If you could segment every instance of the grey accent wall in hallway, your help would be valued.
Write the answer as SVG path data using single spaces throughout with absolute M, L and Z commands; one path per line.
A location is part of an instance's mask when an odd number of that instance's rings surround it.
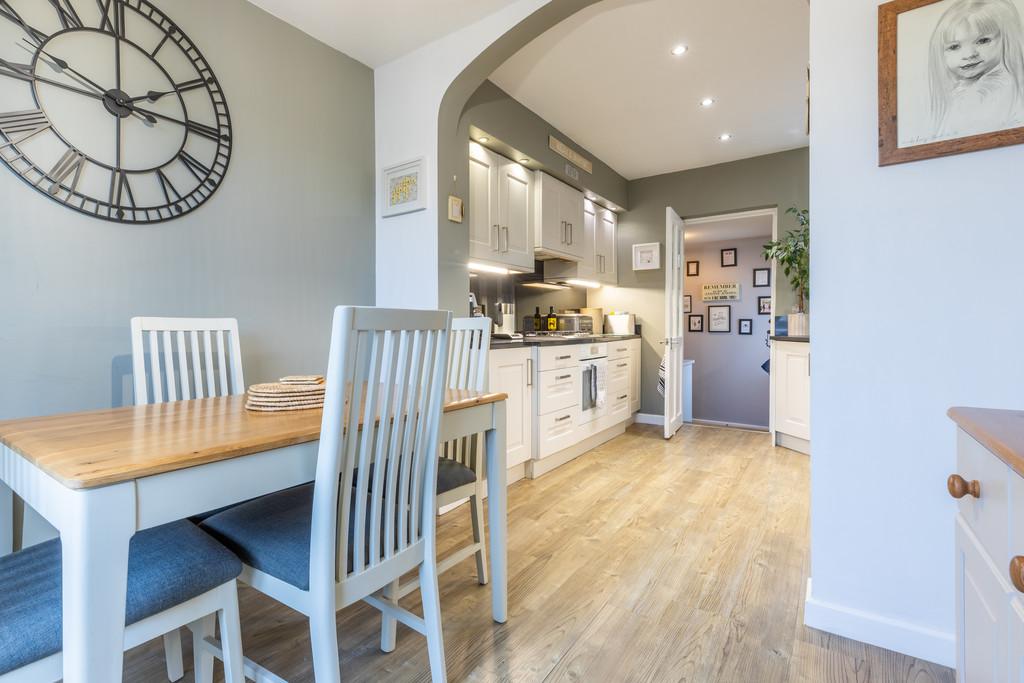
M 704 315 L 704 332 L 684 333 L 684 353 L 686 358 L 694 360 L 693 375 L 693 411 L 694 419 L 767 428 L 769 423 L 769 375 L 760 367 L 770 356 L 766 343 L 770 317 L 758 315 L 758 296 L 770 296 L 771 288 L 753 288 L 753 269 L 767 267 L 761 255 L 762 247 L 772 236 L 761 238 L 692 244 L 686 244 L 686 260 L 700 262 L 700 276 L 685 278 L 684 292 L 692 297 L 692 313 Z M 703 284 L 739 283 L 740 287 L 740 301 L 702 302 Z M 708 305 L 728 304 L 731 308 L 731 333 L 709 333 Z M 721 249 L 736 248 L 738 266 L 734 267 L 721 267 Z M 748 336 L 739 334 L 739 319 L 752 320 L 752 334 Z
M 374 156 L 373 75 L 371 69 L 318 42 L 242 0 L 156 0 L 201 49 L 224 87 L 234 124 L 234 156 L 222 187 L 204 207 L 180 219 L 153 226 L 125 226 L 86 217 L 61 207 L 28 188 L 6 169 L 0 169 L 0 418 L 107 407 L 131 402 L 129 318 L 134 315 L 231 316 L 239 318 L 246 380 L 250 383 L 290 373 L 323 372 L 326 361 L 333 305 L 374 303 Z
M 780 211 L 780 235 L 796 226 L 793 218 L 784 213 L 790 206 L 807 207 L 809 192 L 809 151 L 803 148 L 724 164 L 635 180 L 629 183 L 629 211 L 620 217 L 618 236 L 619 285 L 590 291 L 589 305 L 634 313 L 643 327 L 642 354 L 642 413 L 663 414 L 663 400 L 657 392 L 657 374 L 662 352 L 661 342 L 665 337 L 664 269 L 653 271 L 636 271 L 631 270 L 633 244 L 665 241 L 665 208 L 671 206 L 685 219 L 777 206 Z M 777 284 L 778 311 L 789 311 L 794 297 L 787 284 Z

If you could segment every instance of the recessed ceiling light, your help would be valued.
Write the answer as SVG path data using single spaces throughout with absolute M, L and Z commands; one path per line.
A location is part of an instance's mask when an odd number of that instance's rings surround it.
M 705 108 L 711 107 L 715 102 L 715 100 L 714 99 L 709 97 L 704 99 L 700 102 L 701 106 Z
M 480 143 L 488 143 L 490 140 L 490 138 L 486 136 L 482 136 L 478 139 Z
M 519 163 L 526 164 L 530 163 L 531 160 L 528 158 L 521 158 Z
M 681 56 L 687 52 L 688 48 L 685 44 L 679 44 L 672 48 L 671 53 L 674 56 Z
M 723 142 L 726 142 L 731 140 L 733 136 L 731 134 L 727 133 L 723 133 L 723 134 L 719 136 L 719 140 Z

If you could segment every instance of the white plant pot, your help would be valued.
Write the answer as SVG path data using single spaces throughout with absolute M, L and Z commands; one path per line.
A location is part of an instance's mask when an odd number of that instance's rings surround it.
M 809 315 L 805 313 L 794 313 L 788 315 L 788 335 L 796 337 L 805 337 L 809 336 Z

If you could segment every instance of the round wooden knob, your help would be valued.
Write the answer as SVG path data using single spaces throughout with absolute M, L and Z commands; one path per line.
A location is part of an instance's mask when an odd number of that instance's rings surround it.
M 1010 561 L 1009 572 L 1013 586 L 1020 592 L 1024 593 L 1024 556 L 1016 556 Z
M 968 494 L 976 498 L 980 498 L 980 483 L 976 480 L 968 481 L 958 474 L 953 474 L 948 478 L 947 485 L 948 490 L 951 496 L 959 500 Z

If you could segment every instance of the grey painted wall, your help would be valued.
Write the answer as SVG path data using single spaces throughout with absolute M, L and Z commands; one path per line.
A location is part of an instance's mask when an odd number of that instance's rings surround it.
M 758 315 L 757 297 L 770 295 L 771 288 L 753 288 L 753 269 L 767 267 L 761 255 L 762 247 L 771 237 L 758 238 L 686 245 L 686 260 L 700 262 L 700 276 L 685 278 L 684 292 L 692 297 L 692 313 L 704 315 L 704 332 L 684 334 L 684 356 L 695 361 L 693 372 L 693 411 L 696 419 L 768 428 L 769 422 L 769 375 L 760 368 L 770 355 L 766 342 L 771 317 Z M 703 284 L 740 283 L 740 301 L 719 302 L 731 306 L 732 330 L 729 334 L 709 334 L 708 306 L 716 304 L 702 302 Z M 737 248 L 738 266 L 721 268 L 721 251 L 725 248 Z M 753 335 L 739 336 L 739 319 L 753 320 Z
M 778 206 L 780 210 L 780 235 L 795 227 L 795 221 L 783 213 L 790 206 L 807 207 L 809 194 L 808 149 L 804 148 L 724 164 L 636 180 L 629 183 L 629 211 L 620 217 L 618 235 L 619 286 L 592 290 L 589 297 L 590 305 L 635 313 L 643 328 L 642 353 L 642 412 L 656 414 L 663 413 L 663 400 L 657 392 L 657 374 L 662 352 L 661 342 L 664 338 L 664 270 L 634 272 L 631 268 L 633 243 L 661 242 L 664 247 L 665 233 L 665 208 L 671 206 L 686 219 L 753 209 Z M 786 283 L 775 283 L 779 311 L 789 310 L 794 298 Z
M 374 303 L 374 174 L 373 77 L 370 69 L 312 39 L 242 0 L 164 0 L 163 7 L 204 52 L 226 92 L 235 130 L 234 157 L 222 187 L 204 207 L 180 219 L 151 227 L 128 227 L 80 216 L 42 197 L 2 168 L 0 177 L 0 418 L 97 408 L 131 402 L 129 318 L 134 315 L 233 316 L 239 318 L 247 383 L 293 373 L 324 371 L 328 347 L 331 311 L 334 305 Z

